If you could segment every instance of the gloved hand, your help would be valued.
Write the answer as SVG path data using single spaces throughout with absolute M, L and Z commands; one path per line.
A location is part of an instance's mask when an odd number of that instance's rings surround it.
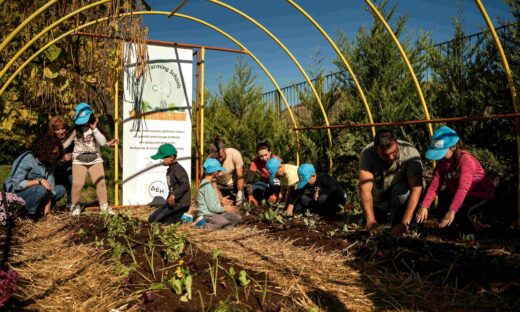
M 238 191 L 236 195 L 235 205 L 240 206 L 243 204 L 244 200 L 244 192 L 242 191 Z
M 258 203 L 256 199 L 255 199 L 253 195 L 249 195 L 248 198 L 248 202 L 250 205 L 254 205 L 257 209 L 258 207 Z

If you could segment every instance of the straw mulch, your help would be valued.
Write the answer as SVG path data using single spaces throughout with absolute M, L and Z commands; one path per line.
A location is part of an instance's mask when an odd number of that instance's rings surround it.
M 492 302 L 487 298 L 449 287 L 440 287 L 423 280 L 412 269 L 409 274 L 390 272 L 380 269 L 377 263 L 369 262 L 351 267 L 352 258 L 336 252 L 324 251 L 319 248 L 294 246 L 293 241 L 276 238 L 267 234 L 265 230 L 260 230 L 253 227 L 238 227 L 229 231 L 210 231 L 197 229 L 187 226 L 180 227 L 190 235 L 189 240 L 199 248 L 210 252 L 214 249 L 219 249 L 222 256 L 248 269 L 267 273 L 272 281 L 281 286 L 280 293 L 290 298 L 303 310 L 307 311 L 314 306 L 318 306 L 321 311 L 366 311 L 381 310 L 404 311 L 443 311 L 456 309 L 463 310 L 469 307 L 478 307 L 485 310 L 491 307 Z
M 276 240 L 266 235 L 263 231 L 250 227 L 238 227 L 229 231 L 212 231 L 200 230 L 189 227 L 182 228 L 190 234 L 189 240 L 203 250 L 210 252 L 215 248 L 219 249 L 222 256 L 248 269 L 268 273 L 269 279 L 281 286 L 280 293 L 294 300 L 302 309 L 307 310 L 320 304 L 320 300 L 327 301 L 327 305 L 330 311 L 331 303 L 337 312 L 346 310 L 365 311 L 374 310 L 374 306 L 363 286 L 359 272 L 343 264 L 347 259 L 337 253 L 325 253 L 315 248 L 305 249 L 296 247 L 289 241 Z
M 75 244 L 71 239 L 74 235 L 77 237 L 79 229 L 68 213 L 50 216 L 37 222 L 25 220 L 17 222 L 10 260 L 11 266 L 19 273 L 20 279 L 17 297 L 21 304 L 27 310 L 50 311 L 117 311 L 121 310 L 130 311 L 126 306 L 128 302 L 136 299 L 138 295 L 124 296 L 120 290 L 121 280 L 114 272 L 114 268 L 93 245 Z

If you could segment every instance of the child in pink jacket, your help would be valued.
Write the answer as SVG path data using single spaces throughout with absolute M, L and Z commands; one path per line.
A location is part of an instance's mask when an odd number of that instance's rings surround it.
M 439 196 L 438 208 L 440 213 L 444 215 L 440 221 L 439 227 L 450 226 L 454 221 L 460 225 L 462 233 L 475 233 L 475 227 L 471 215 L 476 209 L 483 206 L 488 202 L 494 199 L 495 193 L 495 186 L 493 182 L 476 158 L 463 148 L 459 137 L 455 131 L 445 126 L 438 129 L 433 136 L 426 154 L 426 158 L 438 161 L 432 181 L 416 215 L 417 223 L 427 220 L 429 208 L 437 195 Z M 444 185 L 444 190 L 439 192 Z

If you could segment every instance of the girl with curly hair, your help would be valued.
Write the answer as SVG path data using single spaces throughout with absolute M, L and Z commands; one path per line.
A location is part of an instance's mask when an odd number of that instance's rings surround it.
M 6 181 L 6 190 L 15 194 L 23 198 L 26 203 L 26 209 L 29 216 L 36 219 L 42 211 L 44 216 L 50 213 L 51 207 L 65 195 L 65 188 L 60 185 L 55 185 L 54 168 L 55 164 L 63 156 L 63 149 L 62 142 L 58 139 L 52 136 L 45 135 L 34 142 L 31 149 L 20 155 L 13 163 L 11 171 Z

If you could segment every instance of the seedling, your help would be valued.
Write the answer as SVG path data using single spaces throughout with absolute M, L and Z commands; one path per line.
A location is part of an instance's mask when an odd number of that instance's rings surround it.
M 333 230 L 327 232 L 327 233 L 329 237 L 329 238 L 333 238 L 336 233 L 338 230 L 339 229 L 335 229 Z
M 176 294 L 181 295 L 180 299 L 182 302 L 186 302 L 192 299 L 192 285 L 193 279 L 189 269 L 182 266 L 182 260 L 178 266 L 173 277 L 169 281 L 170 285 L 172 289 Z
M 211 264 L 208 263 L 209 270 L 212 284 L 213 291 L 213 295 L 215 295 L 216 297 L 217 291 L 217 286 L 218 270 L 219 266 L 218 261 L 219 261 L 218 257 L 220 252 L 217 248 L 212 251 L 212 258 L 215 262 L 214 268 Z
M 154 225 L 157 226 L 156 224 L 152 224 L 151 228 L 148 232 L 149 235 L 147 245 L 146 245 L 150 253 L 150 257 L 146 251 L 146 247 L 145 249 L 144 256 L 145 256 L 150 269 L 153 276 L 154 280 L 156 279 L 154 264 L 155 243 L 155 237 L 157 232 L 158 227 L 154 227 Z
M 305 217 L 304 219 L 303 217 L 303 222 L 307 227 L 308 231 L 310 231 L 316 228 L 315 220 L 314 219 Z
M 235 275 L 236 273 L 234 268 L 232 265 L 226 272 L 229 277 L 230 277 L 231 281 L 232 281 L 235 298 L 237 303 L 239 302 L 239 297 L 237 281 L 236 282 Z
M 285 222 L 282 214 L 280 210 L 278 209 L 274 210 L 270 208 L 268 208 L 264 213 L 260 214 L 260 218 L 269 223 L 273 223 L 275 221 L 279 222 L 280 224 L 284 224 Z
M 179 226 L 178 224 L 173 224 L 164 228 L 162 232 L 158 235 L 163 245 L 164 257 L 165 262 L 173 262 L 179 259 L 180 255 L 184 249 L 185 244 L 186 240 L 186 235 L 178 234 L 177 230 Z

